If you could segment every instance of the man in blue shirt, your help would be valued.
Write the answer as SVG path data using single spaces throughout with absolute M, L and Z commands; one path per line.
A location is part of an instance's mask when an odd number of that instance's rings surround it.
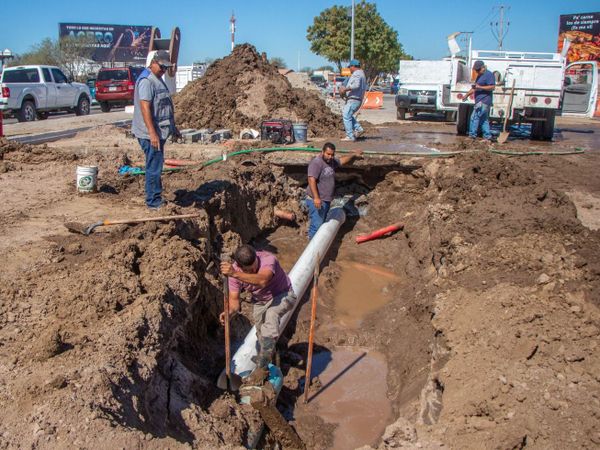
M 493 99 L 493 92 L 495 88 L 495 78 L 492 72 L 488 71 L 483 61 L 477 60 L 473 66 L 473 70 L 478 74 L 474 85 L 463 98 L 463 102 L 469 98 L 471 94 L 475 93 L 475 105 L 470 119 L 469 136 L 474 139 L 477 138 L 480 126 L 482 133 L 484 139 L 491 142 L 492 138 L 489 121 L 489 114 Z
M 360 67 L 360 61 L 352 59 L 349 64 L 351 75 L 345 87 L 340 87 L 340 94 L 346 96 L 346 103 L 343 109 L 343 122 L 346 135 L 341 141 L 354 141 L 364 133 L 364 130 L 354 115 L 360 109 L 366 90 L 366 78 L 364 72 Z

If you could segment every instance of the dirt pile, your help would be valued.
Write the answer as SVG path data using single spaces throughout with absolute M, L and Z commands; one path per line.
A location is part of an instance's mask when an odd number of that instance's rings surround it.
M 272 118 L 281 118 L 309 123 L 309 137 L 338 135 L 342 129 L 341 118 L 333 114 L 317 93 L 292 87 L 286 77 L 278 73 L 277 68 L 268 62 L 265 55 L 260 55 L 252 45 L 244 44 L 236 47 L 230 55 L 213 63 L 207 70 L 204 76 L 188 84 L 174 99 L 177 123 L 180 128 L 231 128 L 236 133 L 247 127 L 259 129 L 261 121 Z

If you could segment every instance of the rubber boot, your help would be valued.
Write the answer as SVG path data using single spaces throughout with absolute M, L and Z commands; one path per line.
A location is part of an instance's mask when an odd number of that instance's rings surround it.
M 259 347 L 260 347 L 256 362 L 257 366 L 254 370 L 248 377 L 244 379 L 243 384 L 245 386 L 262 386 L 268 375 L 268 365 L 271 361 L 274 351 L 276 342 L 275 339 L 261 336 L 259 343 Z

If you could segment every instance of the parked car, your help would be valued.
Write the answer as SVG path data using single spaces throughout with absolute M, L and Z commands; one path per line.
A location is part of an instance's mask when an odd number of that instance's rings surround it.
M 325 77 L 322 75 L 313 75 L 310 77 L 310 81 L 314 83 L 317 87 L 321 88 L 325 88 L 327 84 Z
M 21 122 L 47 119 L 49 112 L 60 111 L 71 111 L 78 115 L 86 115 L 90 113 L 91 95 L 87 84 L 72 82 L 58 67 L 41 65 L 26 65 L 5 68 L 0 79 L 0 110 L 8 115 L 14 115 Z
M 112 107 L 133 104 L 135 84 L 137 78 L 144 69 L 144 67 L 128 66 L 130 67 L 108 68 L 103 68 L 99 70 L 96 80 L 96 98 L 100 104 L 102 112 L 109 112 Z
M 339 88 L 346 85 L 347 81 L 348 81 L 348 77 L 341 76 L 337 75 L 333 80 L 327 82 L 326 91 L 327 95 L 335 96 L 334 97 L 339 94 Z
M 96 89 L 95 85 L 96 79 L 94 78 L 88 78 L 86 81 L 86 85 L 89 87 L 92 101 L 92 104 L 96 104 L 99 102 L 97 102 L 95 94 L 96 94 Z

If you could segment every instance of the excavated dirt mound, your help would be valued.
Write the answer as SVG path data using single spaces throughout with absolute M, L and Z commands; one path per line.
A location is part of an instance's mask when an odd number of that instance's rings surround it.
M 309 137 L 331 136 L 339 134 L 342 129 L 341 117 L 334 115 L 317 93 L 296 88 L 267 61 L 265 54 L 259 55 L 253 46 L 245 44 L 236 47 L 230 55 L 213 63 L 202 77 L 188 84 L 174 99 L 176 114 L 176 120 L 180 128 L 231 128 L 236 133 L 247 127 L 259 129 L 261 121 L 273 118 L 280 118 L 309 123 Z

